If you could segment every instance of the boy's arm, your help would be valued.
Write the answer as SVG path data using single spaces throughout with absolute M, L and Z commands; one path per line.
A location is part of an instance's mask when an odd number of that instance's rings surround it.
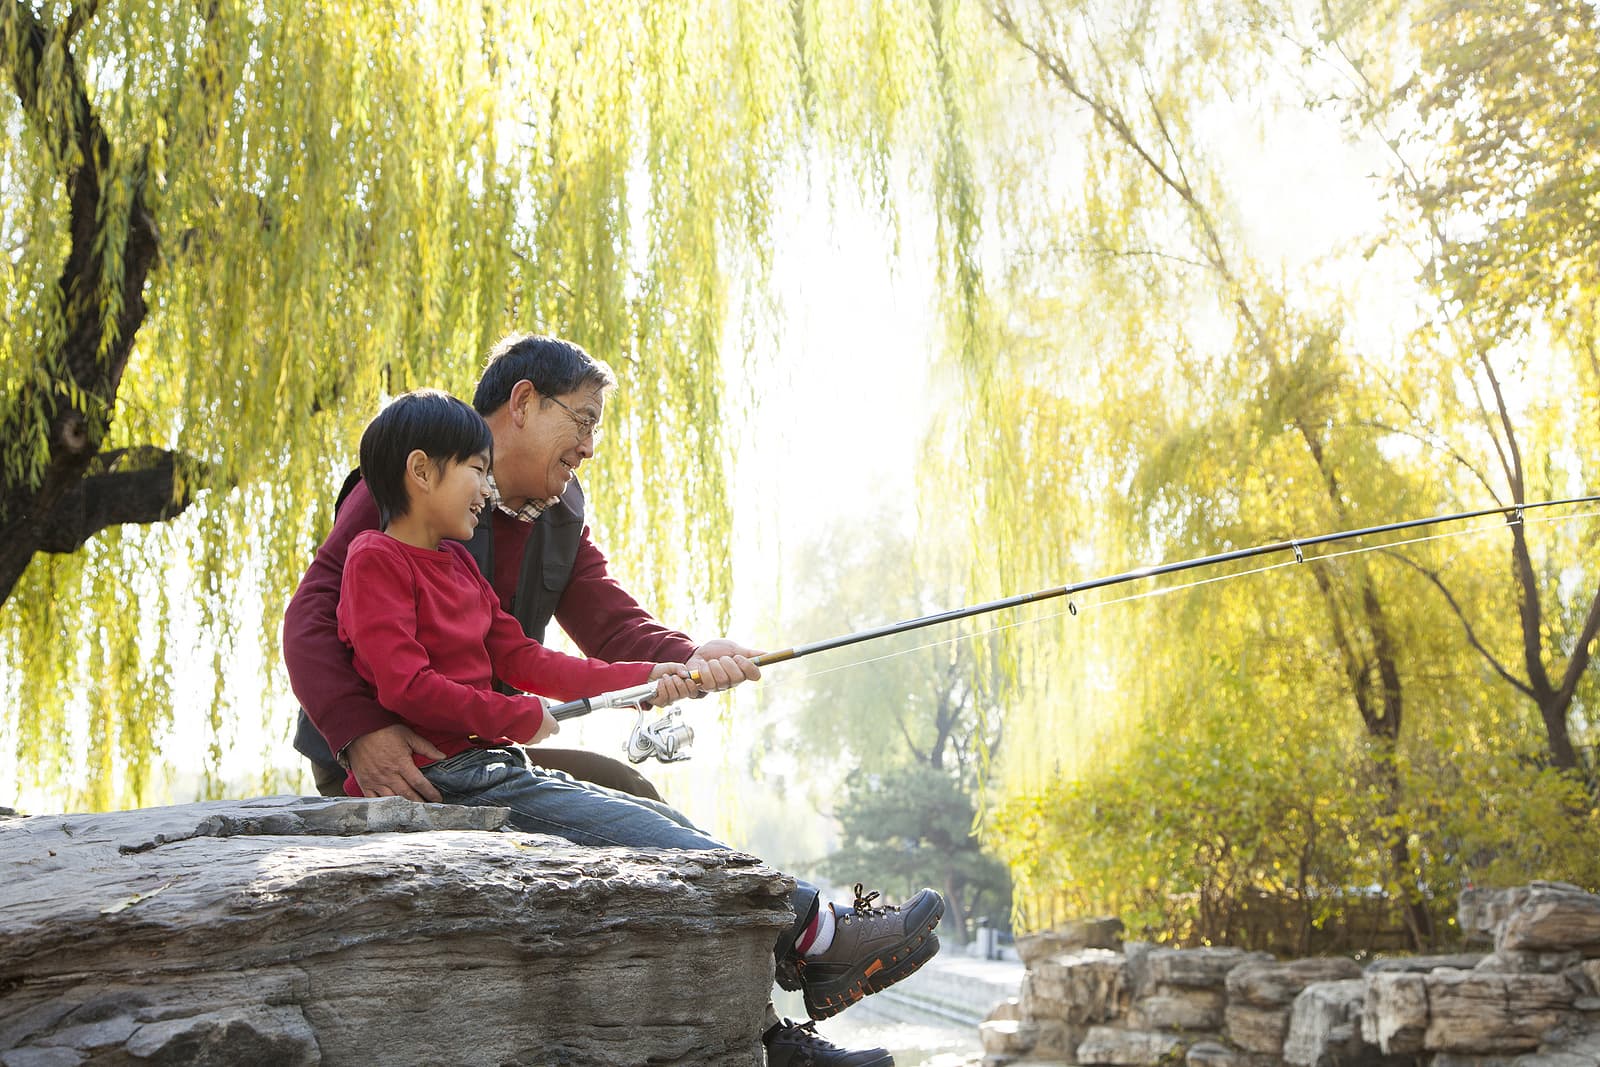
M 333 527 L 304 576 L 285 613 L 283 633 L 283 655 L 293 691 L 336 755 L 359 736 L 402 722 L 380 704 L 370 685 L 356 672 L 349 648 L 340 640 L 337 614 L 344 567 L 350 543 L 357 534 L 378 527 L 377 509 L 364 482 L 357 486 L 339 509 Z
M 492 689 L 463 684 L 434 669 L 430 655 L 417 638 L 416 598 L 411 574 L 403 560 L 389 552 L 357 549 L 346 560 L 338 610 L 340 630 L 372 677 L 379 701 L 411 724 L 440 733 L 514 739 L 532 738 L 544 720 L 543 704 L 537 697 L 501 694 Z
M 650 678 L 655 662 L 643 661 L 605 662 L 600 659 L 575 657 L 548 648 L 527 636 L 516 619 L 502 609 L 493 587 L 477 568 L 464 548 L 453 544 L 449 550 L 457 552 L 461 568 L 476 584 L 485 609 L 491 616 L 491 625 L 484 641 L 496 677 L 514 687 L 562 702 L 638 685 Z

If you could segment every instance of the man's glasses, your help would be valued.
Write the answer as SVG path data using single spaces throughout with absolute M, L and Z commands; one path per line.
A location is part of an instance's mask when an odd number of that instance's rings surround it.
M 553 395 L 541 394 L 564 410 L 577 426 L 580 432 L 580 439 L 587 437 L 591 443 L 597 442 L 602 434 L 598 419 L 580 413 L 574 410 Z

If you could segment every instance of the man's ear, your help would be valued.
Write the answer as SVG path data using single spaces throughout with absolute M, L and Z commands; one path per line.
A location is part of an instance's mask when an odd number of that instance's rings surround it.
M 423 450 L 414 449 L 407 455 L 405 463 L 406 483 L 409 488 L 424 492 L 431 489 L 437 470 L 433 461 Z
M 508 402 L 508 411 L 514 426 L 520 428 L 525 425 L 531 413 L 536 407 L 541 396 L 529 379 L 521 379 L 512 386 Z

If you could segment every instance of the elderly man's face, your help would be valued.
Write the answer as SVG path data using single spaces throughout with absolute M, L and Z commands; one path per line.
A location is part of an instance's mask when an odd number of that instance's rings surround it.
M 524 460 L 519 466 L 521 485 L 514 487 L 501 484 L 501 491 L 509 496 L 523 496 L 536 500 L 559 496 L 583 461 L 593 456 L 605 400 L 599 388 L 582 387 L 570 393 L 550 398 L 533 394 L 528 403 L 527 417 L 521 434 Z

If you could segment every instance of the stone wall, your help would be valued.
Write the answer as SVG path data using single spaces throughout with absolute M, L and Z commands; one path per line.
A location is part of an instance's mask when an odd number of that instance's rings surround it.
M 1600 1063 L 1600 897 L 1563 883 L 1538 883 L 1509 890 L 1468 890 L 1459 903 L 1461 931 L 1487 950 L 1473 954 L 1383 959 L 1362 966 L 1343 956 L 1283 961 L 1231 948 L 1165 949 L 1137 942 L 1117 944 L 1115 923 L 1085 923 L 1018 943 L 1028 967 L 1020 997 L 1000 1006 L 981 1027 L 986 1067 L 1021 1064 L 1187 1065 L 1191 1067 L 1410 1067 L 1597 1067 Z
M 155 1064 L 367 1064 L 760 1065 L 759 1032 L 773 976 L 772 944 L 790 920 L 791 879 L 737 853 L 585 848 L 504 828 L 502 809 L 420 805 L 405 801 L 282 797 L 92 815 L 0 817 L 0 1065 L 7 1067 Z

